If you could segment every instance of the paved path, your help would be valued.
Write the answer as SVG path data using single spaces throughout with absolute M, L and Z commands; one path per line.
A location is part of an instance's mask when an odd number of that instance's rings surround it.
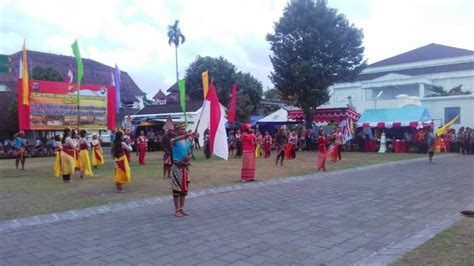
M 187 205 L 191 217 L 176 218 L 172 215 L 173 209 L 170 202 L 132 209 L 51 223 L 0 230 L 0 265 L 53 264 L 68 265 L 72 264 L 157 265 L 261 265 L 318 265 L 383 264 L 394 259 L 432 236 L 438 231 L 459 219 L 458 212 L 474 203 L 474 156 L 452 156 L 438 159 L 438 164 L 430 166 L 424 161 L 414 161 L 383 167 L 367 167 L 361 170 L 313 176 L 305 179 L 192 198 Z

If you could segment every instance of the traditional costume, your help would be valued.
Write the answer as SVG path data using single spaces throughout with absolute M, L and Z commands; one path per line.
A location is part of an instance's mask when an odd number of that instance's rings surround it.
M 16 168 L 18 171 L 19 164 L 21 161 L 22 170 L 25 170 L 24 165 L 25 167 L 25 162 L 26 158 L 25 154 L 26 148 L 26 141 L 24 137 L 24 133 L 25 132 L 21 131 L 15 135 L 15 140 L 14 144 L 16 149 L 16 161 L 15 159 Z
M 257 157 L 261 157 L 262 155 L 263 137 L 260 133 L 256 138 L 256 142 L 257 146 L 256 144 L 255 155 Z
M 272 138 L 268 133 L 264 136 L 263 141 L 264 158 L 269 158 L 270 156 L 272 140 Z
M 142 132 L 140 136 L 137 139 L 137 146 L 139 159 L 139 163 L 140 165 L 144 165 L 145 163 L 145 158 L 147 142 L 147 138 L 145 136 L 143 132 Z
M 114 151 L 114 155 L 115 159 L 114 158 L 115 166 L 115 173 L 114 180 L 116 184 L 116 192 L 123 192 L 123 184 L 131 182 L 132 177 L 131 176 L 131 172 L 128 160 L 126 155 L 124 151 L 126 150 L 130 152 L 131 150 L 132 152 L 132 147 L 126 143 L 122 141 L 121 146 L 118 151 Z
M 60 177 L 62 172 L 61 161 L 62 145 L 60 141 L 55 141 L 55 150 L 54 155 L 55 153 L 54 160 L 54 168 L 53 172 L 55 177 Z
M 76 143 L 71 137 L 67 136 L 64 141 L 60 155 L 61 161 L 60 159 L 61 169 L 61 173 L 63 177 L 63 181 L 68 182 L 69 182 L 71 174 L 72 175 L 74 175 L 75 171 L 76 159 L 75 160 L 76 152 Z
M 298 139 L 295 133 L 292 132 L 288 138 L 288 142 L 286 146 L 285 152 L 285 156 L 287 160 L 290 159 L 294 159 L 294 151 L 296 148 L 297 143 Z
M 326 161 L 327 145 L 327 141 L 326 136 L 322 135 L 321 134 L 318 138 L 318 156 L 317 163 L 318 171 L 322 170 L 325 171 L 326 171 L 325 163 Z
M 86 176 L 92 176 L 93 174 L 92 172 L 90 160 L 89 153 L 90 144 L 88 142 L 86 138 L 81 138 L 79 141 L 79 155 L 78 153 L 79 161 L 79 167 L 81 174 L 81 179 L 85 173 Z
M 254 134 L 247 131 L 252 128 L 250 124 L 245 124 L 241 126 L 243 131 L 242 136 L 242 144 L 243 152 L 242 159 L 241 178 L 241 182 L 246 182 L 255 180 L 255 168 L 256 164 L 255 149 L 255 144 L 256 138 Z
M 103 151 L 99 141 L 97 139 L 93 139 L 92 142 L 92 163 L 93 167 L 97 168 L 99 166 L 104 164 L 105 162 L 103 154 Z

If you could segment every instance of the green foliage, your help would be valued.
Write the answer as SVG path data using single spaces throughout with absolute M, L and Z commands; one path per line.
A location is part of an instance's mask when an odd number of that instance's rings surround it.
M 425 96 L 428 97 L 433 97 L 446 96 L 463 95 L 467 95 L 471 94 L 471 91 L 463 91 L 462 88 L 462 84 L 459 85 L 453 88 L 448 91 L 443 88 L 442 86 L 434 86 L 430 89 L 432 93 L 431 95 Z
M 358 75 L 367 64 L 363 57 L 364 48 L 362 44 L 363 35 L 362 31 L 349 22 L 343 14 L 338 14 L 336 9 L 328 8 L 325 0 L 293 0 L 286 7 L 283 15 L 274 27 L 275 33 L 267 35 L 267 40 L 271 45 L 272 54 L 270 58 L 274 69 L 270 77 L 275 87 L 282 99 L 303 109 L 308 127 L 311 127 L 312 116 L 311 111 L 329 100 L 328 87 L 337 82 L 350 81 Z
M 174 24 L 172 25 L 168 25 L 168 33 L 167 31 L 169 45 L 170 45 L 174 44 L 175 48 L 176 70 L 176 82 L 180 81 L 179 80 L 178 67 L 178 54 L 177 49 L 179 45 L 184 43 L 186 40 L 185 36 L 182 33 L 180 28 L 179 27 L 179 20 L 176 20 Z
M 187 93 L 192 100 L 203 100 L 202 81 L 201 74 L 205 71 L 209 71 L 209 77 L 213 82 L 220 101 L 224 106 L 229 106 L 231 95 L 231 89 L 234 81 L 237 83 L 236 117 L 241 121 L 245 121 L 249 120 L 251 114 L 255 112 L 258 108 L 263 91 L 261 82 L 254 78 L 251 74 L 247 73 L 237 72 L 237 68 L 223 57 L 215 58 L 198 56 L 195 61 L 190 64 L 186 71 L 186 85 Z
M 275 100 L 280 99 L 279 94 L 278 96 L 278 91 L 275 89 L 267 89 L 263 94 L 263 98 L 269 100 Z
M 64 81 L 64 77 L 55 69 L 51 67 L 49 67 L 45 69 L 39 66 L 35 66 L 33 70 L 32 75 L 32 79 L 35 80 L 53 81 L 57 81 L 60 82 Z

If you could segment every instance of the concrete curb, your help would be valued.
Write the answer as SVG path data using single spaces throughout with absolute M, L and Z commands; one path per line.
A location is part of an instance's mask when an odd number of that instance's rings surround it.
M 81 209 L 35 216 L 15 219 L 10 220 L 0 221 L 0 232 L 5 230 L 62 221 L 102 214 L 124 210 L 128 210 L 147 206 L 151 206 L 166 202 L 172 202 L 172 195 L 135 200 L 126 202 L 102 205 Z M 395 161 L 386 163 L 382 163 L 353 168 L 349 168 L 330 172 L 319 173 L 293 177 L 285 177 L 266 181 L 246 183 L 229 186 L 210 188 L 189 192 L 187 198 L 193 198 L 248 189 L 271 186 L 291 182 L 318 178 L 323 178 L 331 176 L 340 175 L 356 171 L 360 171 L 390 166 L 395 166 L 411 162 L 424 161 L 428 159 L 424 158 Z M 436 156 L 439 157 L 455 156 L 452 154 Z

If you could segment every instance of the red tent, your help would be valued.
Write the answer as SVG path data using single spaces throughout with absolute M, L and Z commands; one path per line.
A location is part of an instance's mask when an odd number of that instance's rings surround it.
M 321 109 L 317 109 L 313 111 L 313 122 L 320 123 L 339 122 L 348 118 L 351 118 L 354 123 L 359 119 L 361 115 L 357 112 L 349 108 L 323 108 Z M 288 112 L 288 120 L 303 121 L 304 119 L 304 114 L 303 110 L 292 110 Z

